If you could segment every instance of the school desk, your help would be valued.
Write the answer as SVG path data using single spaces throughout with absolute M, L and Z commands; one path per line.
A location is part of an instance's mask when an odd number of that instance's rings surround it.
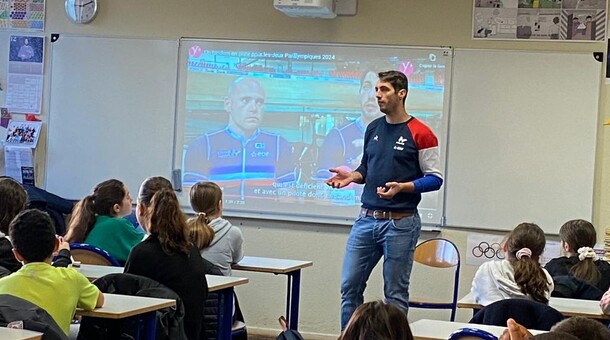
M 448 339 L 450 334 L 462 328 L 472 328 L 484 330 L 498 337 L 500 336 L 506 327 L 495 326 L 464 323 L 447 321 L 423 319 L 409 324 L 415 340 Z M 544 333 L 544 331 L 534 330 L 529 331 L 534 335 Z
M 551 297 L 549 301 L 549 306 L 557 310 L 565 316 L 580 316 L 599 319 L 610 319 L 610 315 L 603 314 L 603 313 L 599 305 L 599 301 L 595 300 L 570 299 L 566 298 Z M 477 303 L 471 294 L 471 292 L 457 302 L 457 308 L 464 308 L 476 310 L 481 309 L 483 306 Z
M 206 275 L 206 279 L 208 284 L 208 292 L 219 292 L 219 304 L 222 298 L 224 302 L 224 308 L 218 308 L 218 331 L 220 339 L 230 338 L 232 322 L 234 287 L 240 285 L 248 283 L 248 279 L 246 278 L 218 276 L 214 275 Z M 123 267 L 92 265 L 82 264 L 78 270 L 90 280 L 93 280 L 104 275 L 123 272 Z
M 286 319 L 288 322 L 288 327 L 294 330 L 298 330 L 298 319 L 299 305 L 300 285 L 301 269 L 312 266 L 313 261 L 306 261 L 283 259 L 270 258 L 249 256 L 245 256 L 239 263 L 233 265 L 231 269 L 238 270 L 256 272 L 279 274 L 287 275 Z
M 0 339 L 7 340 L 33 340 L 42 339 L 42 333 L 32 331 L 23 329 L 15 329 L 3 327 L 0 327 Z
M 102 307 L 89 311 L 77 308 L 75 315 L 101 318 L 120 319 L 134 317 L 145 323 L 144 333 L 141 338 L 149 340 L 154 340 L 156 336 L 156 311 L 163 308 L 176 306 L 176 301 L 172 299 L 164 299 L 136 296 L 112 294 L 104 293 L 104 304 Z M 141 337 L 136 332 L 136 339 Z

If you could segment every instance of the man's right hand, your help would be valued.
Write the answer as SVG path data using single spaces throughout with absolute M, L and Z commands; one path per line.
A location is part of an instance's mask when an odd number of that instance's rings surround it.
M 328 170 L 336 175 L 325 181 L 326 184 L 334 188 L 343 188 L 356 180 L 355 175 L 354 177 L 354 172 L 346 170 L 342 167 L 332 168 Z

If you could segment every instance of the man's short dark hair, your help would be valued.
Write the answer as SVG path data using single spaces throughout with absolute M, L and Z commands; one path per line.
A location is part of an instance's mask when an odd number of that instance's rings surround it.
M 580 339 L 597 340 L 605 340 L 610 339 L 610 330 L 597 320 L 577 316 L 562 320 L 551 328 L 552 331 L 568 333 L 575 336 Z
M 13 246 L 23 258 L 26 262 L 43 262 L 53 254 L 56 237 L 56 232 L 51 218 L 47 213 L 34 209 L 27 209 L 18 214 L 9 225 L 9 232 Z
M 395 70 L 390 70 L 392 71 L 380 72 L 378 73 L 379 81 L 384 82 L 390 83 L 394 89 L 396 94 L 397 93 L 404 88 L 408 93 L 408 80 L 407 76 L 403 73 Z M 406 95 L 403 99 L 403 104 L 406 99 Z

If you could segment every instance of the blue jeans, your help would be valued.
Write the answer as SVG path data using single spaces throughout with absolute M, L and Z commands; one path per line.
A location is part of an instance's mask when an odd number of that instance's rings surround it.
M 419 237 L 421 228 L 421 222 L 419 214 L 396 220 L 377 220 L 372 217 L 360 216 L 355 220 L 348 238 L 343 262 L 341 284 L 341 331 L 345 327 L 354 310 L 363 302 L 363 295 L 366 284 L 371 272 L 382 256 L 384 257 L 383 266 L 384 290 L 385 302 L 396 304 L 407 312 L 409 295 L 408 291 L 410 275 L 413 263 L 413 253 Z

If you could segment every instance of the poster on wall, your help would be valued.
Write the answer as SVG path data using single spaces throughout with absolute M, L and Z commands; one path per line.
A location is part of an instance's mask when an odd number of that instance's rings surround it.
M 515 40 L 588 41 L 604 41 L 606 28 L 606 12 L 607 0 L 473 0 L 472 39 Z
M 44 31 L 45 5 L 45 0 L 0 0 L 0 28 L 13 30 Z
M 10 35 L 9 47 L 7 85 L 6 105 L 10 113 L 40 114 L 41 108 L 43 80 L 44 42 L 44 37 Z
M 490 261 L 504 260 L 506 255 L 503 249 L 503 241 L 504 243 L 507 235 L 501 235 L 482 233 L 470 233 L 467 238 L 466 261 L 467 265 L 480 265 L 485 262 Z M 547 240 L 543 254 L 540 257 L 540 262 L 542 266 L 552 259 L 560 256 L 560 243 L 557 241 L 553 241 Z

